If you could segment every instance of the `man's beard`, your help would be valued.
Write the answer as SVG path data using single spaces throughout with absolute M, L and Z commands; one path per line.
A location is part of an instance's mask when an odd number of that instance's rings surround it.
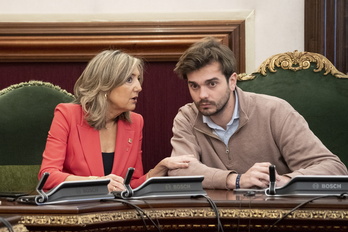
M 229 101 L 231 94 L 231 92 L 228 88 L 225 95 L 218 103 L 217 103 L 213 101 L 204 100 L 204 99 L 198 102 L 195 102 L 195 104 L 202 115 L 207 116 L 212 116 L 217 115 L 223 112 L 226 107 L 226 106 Z M 215 110 L 213 111 L 205 110 L 200 107 L 201 104 L 204 104 L 207 103 L 211 106 L 215 106 Z

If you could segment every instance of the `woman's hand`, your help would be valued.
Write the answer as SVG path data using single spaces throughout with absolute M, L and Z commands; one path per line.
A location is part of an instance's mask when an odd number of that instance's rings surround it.
M 110 179 L 110 181 L 107 187 L 108 187 L 109 192 L 116 191 L 121 191 L 125 190 L 125 188 L 123 184 L 124 183 L 124 179 L 122 177 L 112 174 L 110 174 L 106 176 L 100 176 L 102 177 L 96 176 L 88 176 L 90 177 L 81 176 L 69 175 L 66 179 L 65 181 L 74 181 L 83 180 L 102 179 Z
M 188 168 L 189 166 L 190 161 L 192 161 L 195 159 L 193 155 L 183 155 L 181 156 L 171 157 L 167 157 L 162 160 L 156 165 L 154 169 L 151 169 L 148 173 L 147 178 L 153 177 L 156 176 L 166 176 L 168 171 L 168 170 L 179 169 Z
M 190 161 L 194 160 L 195 159 L 193 155 L 182 155 L 184 156 L 168 157 L 164 158 L 159 164 L 165 167 L 169 170 L 185 168 L 188 168 Z
M 110 179 L 110 183 L 108 184 L 108 188 L 109 192 L 116 191 L 121 191 L 125 190 L 124 183 L 124 179 L 121 177 L 114 174 L 109 174 L 109 175 L 98 178 L 99 179 Z

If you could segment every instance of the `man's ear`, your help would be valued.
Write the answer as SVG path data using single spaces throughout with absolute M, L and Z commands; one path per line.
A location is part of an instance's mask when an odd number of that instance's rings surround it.
M 234 72 L 229 78 L 229 88 L 233 91 L 235 90 L 237 81 L 237 74 Z

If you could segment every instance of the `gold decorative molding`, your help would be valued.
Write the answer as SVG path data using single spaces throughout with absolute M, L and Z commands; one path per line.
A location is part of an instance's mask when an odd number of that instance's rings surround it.
M 176 61 L 181 55 L 191 44 L 204 37 L 209 36 L 214 36 L 233 50 L 239 63 L 239 72 L 245 72 L 245 20 L 216 20 L 202 21 L 198 21 L 179 21 L 129 22 L 22 22 L 0 22 L 0 62 L 85 62 L 90 60 L 94 55 L 103 50 L 108 49 L 120 49 L 143 58 L 148 61 Z
M 256 76 L 252 74 L 243 73 L 239 73 L 238 75 L 237 73 L 237 81 L 242 81 L 251 80 L 255 78 Z
M 27 228 L 23 225 L 21 224 L 15 224 L 17 225 L 13 225 L 12 228 L 14 232 L 28 232 Z M 9 232 L 9 230 L 5 227 L 1 227 L 0 230 L 0 232 Z
M 74 95 L 61 88 L 61 87 L 48 82 L 38 81 L 34 80 L 30 80 L 32 81 L 17 83 L 19 84 L 14 84 L 5 88 L 0 90 L 0 96 L 4 95 L 16 89 L 17 89 L 30 86 L 41 86 L 45 87 L 50 88 L 57 91 L 65 94 L 70 97 L 74 98 Z
M 137 211 L 133 210 L 121 210 L 113 212 L 106 212 L 89 214 L 73 215 L 27 215 L 22 217 L 19 223 L 28 226 L 70 226 L 81 227 L 81 228 L 95 224 L 105 224 L 109 223 L 133 221 L 141 219 Z M 176 227 L 187 228 L 198 228 L 209 227 L 213 228 L 217 225 L 211 223 L 208 219 L 216 219 L 214 211 L 209 208 L 194 209 L 190 208 L 179 208 L 177 209 L 144 209 L 145 213 L 152 218 L 163 219 L 176 219 L 178 223 L 173 223 L 170 225 L 163 223 L 163 227 L 168 228 L 168 225 L 172 228 Z M 247 219 L 239 222 L 239 227 L 250 227 L 250 224 L 243 224 L 250 220 L 269 220 L 263 225 L 252 225 L 253 227 L 262 228 L 268 228 L 270 219 L 274 221 L 282 217 L 290 211 L 285 209 L 233 209 L 219 208 L 220 219 L 232 219 L 223 221 L 227 221 L 223 225 L 230 228 L 237 226 L 230 220 Z M 327 221 L 327 228 L 331 228 L 334 223 L 336 229 L 348 229 L 347 225 L 343 227 L 341 223 L 348 220 L 348 210 L 322 210 L 302 209 L 294 212 L 287 217 L 287 219 L 303 221 L 304 219 L 320 221 Z M 295 224 L 287 224 L 287 228 L 293 227 L 300 228 L 305 228 L 308 224 L 297 223 Z M 188 223 L 180 219 L 190 219 L 201 220 L 199 224 L 195 223 L 193 220 Z M 137 225 L 131 226 L 126 225 L 136 231 Z M 316 227 L 315 223 L 311 223 L 311 227 Z M 322 228 L 324 225 L 318 225 L 317 228 Z M 138 226 L 140 231 L 143 226 Z M 284 226 L 283 223 L 277 226 Z
M 316 63 L 316 69 L 312 70 L 315 72 L 320 72 L 324 69 L 324 75 L 330 74 L 338 78 L 348 78 L 348 75 L 345 74 L 337 70 L 335 66 L 324 56 L 320 54 L 316 53 L 308 52 L 300 52 L 296 50 L 293 52 L 289 52 L 277 54 L 270 57 L 261 64 L 255 73 L 260 73 L 265 76 L 267 71 L 267 70 L 271 72 L 277 72 L 276 67 L 281 68 L 287 70 L 297 71 L 307 69 L 310 67 L 311 63 Z M 252 79 L 251 77 L 248 79 Z

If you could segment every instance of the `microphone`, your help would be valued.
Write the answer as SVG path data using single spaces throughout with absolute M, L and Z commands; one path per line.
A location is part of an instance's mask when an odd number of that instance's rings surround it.
M 37 201 L 41 203 L 45 202 L 49 199 L 48 198 L 47 194 L 43 191 L 43 187 L 47 180 L 50 174 L 48 172 L 44 172 L 36 188 L 36 190 L 39 194 L 39 196 L 37 196 Z
M 132 197 L 133 195 L 133 190 L 130 185 L 130 182 L 135 169 L 133 167 L 129 167 L 126 176 L 124 180 L 124 185 L 126 189 L 126 190 L 121 193 L 121 196 L 124 198 Z
M 269 186 L 269 194 L 271 195 L 275 195 L 276 193 L 275 189 L 276 185 L 276 172 L 275 165 L 270 165 L 269 168 L 270 183 Z

